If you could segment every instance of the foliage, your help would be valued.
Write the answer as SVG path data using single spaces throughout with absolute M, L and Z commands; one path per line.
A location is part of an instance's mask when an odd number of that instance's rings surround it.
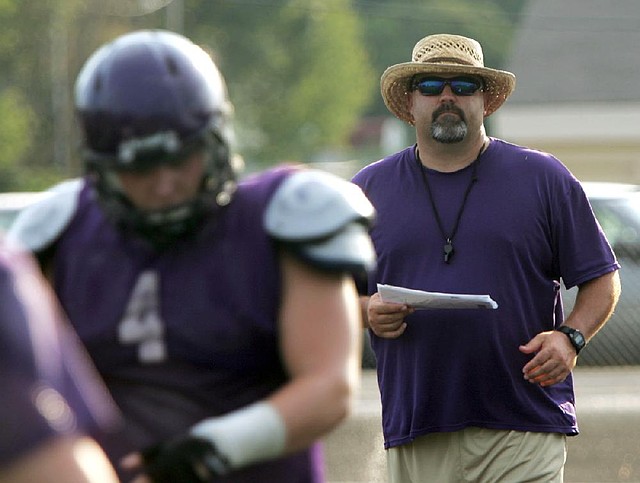
M 32 138 L 29 134 L 33 132 L 32 128 L 33 114 L 20 91 L 15 88 L 6 88 L 0 94 L 0 190 L 7 190 L 16 182 L 19 171 L 16 161 L 20 159 L 29 149 Z
M 236 123 L 241 152 L 252 161 L 267 163 L 279 160 L 304 160 L 330 146 L 343 146 L 371 97 L 375 81 L 364 46 L 362 27 L 348 0 L 294 0 L 255 6 L 255 2 L 213 2 L 204 0 L 193 10 L 189 9 L 188 28 L 196 39 L 213 47 L 219 58 L 219 64 L 229 84 L 230 97 L 236 108 Z
M 366 115 L 389 116 L 378 94 L 379 75 L 390 65 L 408 60 L 415 41 L 430 33 L 446 31 L 472 36 L 483 43 L 486 65 L 499 66 L 505 54 L 523 1 L 507 0 L 174 0 L 171 6 L 120 16 L 106 14 L 126 8 L 165 4 L 165 0 L 49 0 L 36 1 L 0 0 L 0 65 L 4 74 L 0 82 L 0 179 L 0 189 L 36 189 L 53 178 L 76 176 L 82 171 L 77 154 L 78 141 L 73 118 L 73 82 L 84 61 L 99 45 L 125 32 L 142 28 L 173 28 L 211 48 L 228 83 L 230 97 L 235 106 L 238 147 L 249 163 L 269 164 L 284 160 L 309 161 L 335 149 L 348 153 L 350 135 Z M 184 11 L 182 23 L 170 22 L 168 9 Z

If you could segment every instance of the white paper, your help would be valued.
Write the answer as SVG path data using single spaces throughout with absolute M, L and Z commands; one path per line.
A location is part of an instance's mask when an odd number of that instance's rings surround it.
M 383 284 L 378 284 L 377 287 L 383 301 L 404 304 L 419 309 L 475 309 L 479 308 L 494 309 L 498 309 L 498 304 L 488 295 L 477 295 L 448 293 L 430 292 Z

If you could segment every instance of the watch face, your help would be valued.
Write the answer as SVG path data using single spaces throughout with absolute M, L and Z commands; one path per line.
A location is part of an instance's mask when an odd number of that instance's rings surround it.
M 583 334 L 578 331 L 576 331 L 571 335 L 578 346 L 583 347 L 585 344 L 585 339 L 583 335 Z
M 586 340 L 583 334 L 578 330 L 565 326 L 560 326 L 557 330 L 566 334 L 569 338 L 577 353 L 586 345 Z

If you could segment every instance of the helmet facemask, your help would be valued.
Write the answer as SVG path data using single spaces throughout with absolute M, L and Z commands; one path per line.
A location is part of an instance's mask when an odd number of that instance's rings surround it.
M 148 144 L 136 154 L 135 158 L 127 161 L 124 168 L 121 161 L 88 154 L 85 159 L 88 172 L 95 185 L 99 200 L 107 216 L 123 230 L 136 233 L 149 241 L 158 248 L 164 248 L 195 231 L 205 217 L 212 215 L 229 203 L 236 186 L 236 169 L 232 164 L 226 145 L 217 135 L 210 131 L 181 149 L 173 150 L 150 148 Z M 164 164 L 170 165 L 178 163 L 199 150 L 205 150 L 205 172 L 201 181 L 199 191 L 195 197 L 183 203 L 156 210 L 141 210 L 133 204 L 124 191 L 118 177 L 118 172 L 129 171 L 143 172 Z

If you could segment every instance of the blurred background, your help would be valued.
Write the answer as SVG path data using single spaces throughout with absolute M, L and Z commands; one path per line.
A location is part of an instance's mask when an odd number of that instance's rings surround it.
M 235 110 L 236 150 L 244 158 L 247 173 L 282 162 L 305 163 L 349 178 L 361 167 L 414 142 L 412 128 L 390 115 L 379 94 L 379 77 L 389 65 L 409 61 L 414 44 L 427 34 L 446 32 L 469 36 L 482 42 L 486 65 L 516 73 L 517 88 L 502 108 L 486 120 L 488 134 L 555 154 L 585 185 L 597 216 L 622 263 L 623 298 L 614 317 L 585 350 L 578 361 L 582 365 L 640 365 L 640 235 L 640 90 L 634 87 L 640 75 L 640 2 L 636 0 L 321 0 L 46 0 L 40 1 L 0 0 L 0 185 L 0 228 L 6 227 L 21 208 L 38 197 L 23 192 L 39 192 L 59 180 L 82 175 L 73 105 L 73 87 L 76 75 L 88 56 L 103 43 L 131 30 L 160 28 L 181 32 L 210 51 L 226 79 Z M 364 367 L 375 367 L 374 357 L 365 343 Z M 564 293 L 564 302 L 570 309 L 576 290 Z
M 426 34 L 451 31 L 481 40 L 487 66 L 504 66 L 527 3 L 517 0 L 96 0 L 46 0 L 40 1 L 0 0 L 0 144 L 0 190 L 36 190 L 49 185 L 51 181 L 80 174 L 73 110 L 73 82 L 84 61 L 101 44 L 132 29 L 163 28 L 183 33 L 209 50 L 224 74 L 236 113 L 237 148 L 251 171 L 283 161 L 310 163 L 366 163 L 409 143 L 411 134 L 400 122 L 390 117 L 379 95 L 379 76 L 388 65 L 409 60 L 414 43 Z M 335 169 L 354 170 L 349 164 Z
M 565 481 L 640 481 L 640 248 L 640 87 L 640 8 L 639 0 L 38 0 L 0 0 L 0 229 L 6 228 L 19 210 L 40 198 L 41 191 L 55 182 L 82 174 L 73 107 L 73 82 L 84 61 L 99 45 L 133 29 L 160 28 L 183 33 L 211 52 L 226 79 L 235 110 L 236 150 L 245 159 L 247 173 L 283 162 L 305 163 L 349 178 L 361 167 L 414 142 L 413 130 L 388 114 L 379 92 L 379 77 L 388 66 L 410 60 L 412 48 L 419 39 L 432 33 L 457 33 L 481 41 L 487 66 L 509 70 L 517 75 L 516 93 L 486 122 L 488 134 L 555 154 L 583 182 L 595 212 L 622 265 L 623 296 L 614 316 L 581 353 L 576 373 L 579 414 L 583 436 L 571 440 Z M 375 371 L 363 373 L 363 389 L 353 418 L 330 438 L 327 449 L 331 482 L 384 482 L 384 464 Z M 363 367 L 375 368 L 375 359 L 365 339 Z M 563 290 L 563 301 L 570 310 L 576 292 Z
M 387 66 L 408 60 L 415 41 L 430 33 L 449 32 L 473 37 L 483 44 L 486 65 L 513 71 L 519 80 L 516 91 L 503 108 L 487 120 L 488 133 L 554 153 L 581 179 L 640 182 L 640 95 L 633 85 L 640 72 L 640 1 L 562 0 L 276 0 L 48 0 L 36 2 L 0 0 L 0 190 L 35 190 L 80 172 L 72 102 L 74 80 L 83 62 L 99 45 L 127 31 L 142 28 L 164 28 L 183 33 L 211 51 L 228 82 L 230 97 L 236 108 L 237 148 L 251 171 L 279 162 L 334 163 L 328 167 L 348 176 L 360 166 L 411 143 L 413 136 L 408 127 L 388 114 L 379 93 L 379 77 Z
M 430 33 L 451 32 L 473 37 L 483 44 L 486 65 L 514 71 L 519 81 L 515 92 L 503 108 L 487 120 L 488 133 L 554 153 L 583 180 L 640 182 L 640 93 L 634 86 L 640 72 L 640 3 L 635 0 L 530 0 L 47 0 L 36 2 L 0 0 L 0 190 L 35 190 L 80 172 L 72 102 L 74 80 L 83 62 L 99 45 L 127 31 L 142 28 L 165 28 L 183 33 L 211 51 L 228 82 L 230 97 L 236 108 L 237 149 L 245 158 L 249 171 L 281 162 L 335 163 L 332 168 L 350 175 L 358 167 L 409 144 L 414 137 L 407 126 L 389 115 L 379 94 L 379 77 L 387 66 L 408 60 L 415 41 Z

